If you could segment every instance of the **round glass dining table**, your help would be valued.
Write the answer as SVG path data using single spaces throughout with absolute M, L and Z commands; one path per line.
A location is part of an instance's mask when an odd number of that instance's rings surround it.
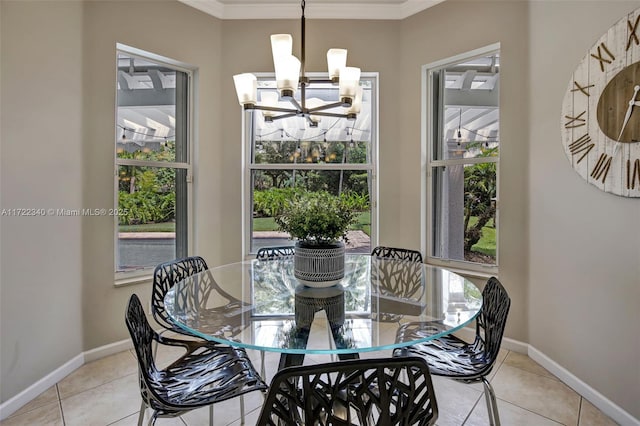
M 304 286 L 294 276 L 293 257 L 271 260 L 252 260 L 216 267 L 196 274 L 178 283 L 167 292 L 164 301 L 167 312 L 176 325 L 191 333 L 208 340 L 239 347 L 281 353 L 281 367 L 302 363 L 305 354 L 337 354 L 342 359 L 357 357 L 357 353 L 398 348 L 439 337 L 459 330 L 475 319 L 482 305 L 482 293 L 472 282 L 449 270 L 420 263 L 371 257 L 367 255 L 345 255 L 345 277 L 336 285 L 326 288 L 312 288 Z M 422 336 L 415 335 L 413 340 L 397 339 L 396 334 L 404 324 L 425 323 L 436 320 L 441 326 L 438 334 L 426 333 Z M 326 339 L 308 339 L 315 329 Z

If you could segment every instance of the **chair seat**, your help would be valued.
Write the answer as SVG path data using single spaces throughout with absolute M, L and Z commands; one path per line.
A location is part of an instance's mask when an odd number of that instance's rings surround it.
M 255 370 L 244 350 L 207 341 L 183 340 L 162 336 L 151 328 L 139 298 L 134 294 L 130 297 L 125 316 L 125 321 L 133 341 L 139 368 L 139 380 L 142 403 L 137 425 L 141 426 L 146 406 L 154 409 L 149 424 L 154 424 L 157 417 L 174 417 L 203 406 L 210 406 L 210 424 L 213 424 L 212 405 L 257 390 L 263 391 L 268 387 Z M 159 369 L 154 361 L 152 345 L 155 340 L 158 344 L 184 348 L 187 352 L 164 369 Z M 241 418 L 245 417 L 241 398 Z
M 400 357 L 409 355 L 423 357 L 428 364 L 431 374 L 447 377 L 465 382 L 482 381 L 484 388 L 490 426 L 500 426 L 500 422 L 497 402 L 493 388 L 486 377 L 490 373 L 498 355 L 510 307 L 511 301 L 506 291 L 497 278 L 491 276 L 482 292 L 483 304 L 482 308 L 476 319 L 476 335 L 473 343 L 468 343 L 463 340 L 452 335 L 440 335 L 447 330 L 443 323 L 438 321 L 406 323 L 398 331 L 396 337 L 398 342 L 413 341 L 435 336 L 434 340 L 427 340 L 421 343 L 395 350 L 393 356 Z
M 258 376 L 245 352 L 234 348 L 208 343 L 198 345 L 167 367 L 148 379 L 154 383 L 154 389 L 167 406 L 153 407 L 154 408 L 183 410 L 188 407 L 195 408 L 233 398 L 254 390 L 263 390 L 267 387 Z
M 491 371 L 494 359 L 487 359 L 485 351 L 478 350 L 478 342 L 469 343 L 451 334 L 403 348 L 395 349 L 393 356 L 417 356 L 425 358 L 428 364 L 432 375 L 444 376 L 464 381 L 479 381 Z M 397 341 L 413 341 L 440 333 L 446 330 L 445 326 L 438 322 L 417 322 L 403 325 L 397 332 Z

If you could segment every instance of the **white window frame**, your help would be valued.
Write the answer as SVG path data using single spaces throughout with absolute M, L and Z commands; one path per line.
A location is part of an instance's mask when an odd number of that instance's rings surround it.
M 253 258 L 255 254 L 250 252 L 252 235 L 252 201 L 251 174 L 253 170 L 277 169 L 286 170 L 366 170 L 371 172 L 371 191 L 369 195 L 371 214 L 371 227 L 370 244 L 372 248 L 378 245 L 378 204 L 377 199 L 379 190 L 378 179 L 379 168 L 378 163 L 378 151 L 379 131 L 378 127 L 379 105 L 379 72 L 361 72 L 361 79 L 372 80 L 372 87 L 375 92 L 372 98 L 371 131 L 371 164 L 315 164 L 301 163 L 293 164 L 289 163 L 283 164 L 253 164 L 251 156 L 251 143 L 250 124 L 246 118 L 246 113 L 242 108 L 242 155 L 243 161 L 242 186 L 243 190 L 242 203 L 242 230 L 243 236 L 242 253 L 246 259 Z M 258 79 L 275 79 L 275 73 L 254 73 Z M 308 77 L 327 77 L 322 73 L 306 73 Z
M 434 160 L 434 147 L 436 142 L 433 137 L 435 128 L 440 123 L 434 123 L 432 80 L 433 72 L 438 71 L 467 59 L 486 55 L 500 51 L 500 43 L 496 43 L 422 66 L 421 75 L 421 110 L 423 111 L 421 123 L 421 156 L 422 160 L 421 175 L 421 236 L 421 248 L 425 255 L 426 263 L 447 268 L 483 278 L 498 274 L 499 268 L 499 228 L 500 224 L 499 215 L 500 183 L 500 149 L 497 157 Z M 492 265 L 435 257 L 433 251 L 433 240 L 435 232 L 433 228 L 433 210 L 434 206 L 433 193 L 433 168 L 451 165 L 478 164 L 480 163 L 496 163 L 496 219 L 498 224 L 496 228 L 496 264 Z
M 117 64 L 119 54 L 124 54 L 145 60 L 149 60 L 187 74 L 188 84 L 187 125 L 186 123 L 187 136 L 186 140 L 187 162 L 174 162 L 150 161 L 127 159 L 118 159 L 115 144 L 113 148 L 114 162 L 114 205 L 117 210 L 119 205 L 118 192 L 119 179 L 118 181 L 119 166 L 144 166 L 181 169 L 186 170 L 187 210 L 186 214 L 187 222 L 187 253 L 192 253 L 194 245 L 193 188 L 193 165 L 195 157 L 194 153 L 196 144 L 194 129 L 194 119 L 196 115 L 194 99 L 197 80 L 197 71 L 194 66 L 117 42 L 115 58 Z M 118 240 L 119 226 L 118 217 L 114 216 L 114 275 L 115 286 L 121 286 L 148 282 L 152 280 L 153 271 L 148 268 L 134 271 L 118 272 L 117 268 L 119 255 L 118 248 Z M 114 110 L 114 122 L 117 122 L 117 104 Z M 115 69 L 116 75 L 114 81 L 117 81 L 117 65 Z M 115 89 L 117 101 L 117 83 Z M 118 136 L 114 134 L 114 141 Z

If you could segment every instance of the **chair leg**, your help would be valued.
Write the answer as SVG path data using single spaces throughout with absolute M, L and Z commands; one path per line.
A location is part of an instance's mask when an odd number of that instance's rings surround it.
M 148 424 L 148 426 L 154 426 L 157 419 L 157 412 L 154 412 L 150 418 Z
M 241 395 L 240 398 L 240 405 L 241 421 L 241 425 L 244 425 L 245 423 L 245 412 L 244 395 Z
M 210 404 L 209 407 L 209 426 L 214 426 L 214 404 Z
M 144 400 L 142 400 L 141 406 L 138 419 L 138 426 L 142 426 L 143 424 L 144 414 L 146 407 Z
M 494 390 L 492 386 L 484 376 L 482 379 L 485 391 L 485 396 L 487 407 L 490 425 L 493 426 L 500 426 L 500 422 L 497 403 Z

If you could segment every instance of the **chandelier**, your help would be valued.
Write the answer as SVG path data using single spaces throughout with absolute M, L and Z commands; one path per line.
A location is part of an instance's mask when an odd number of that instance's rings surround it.
M 262 110 L 265 122 L 292 117 L 304 117 L 311 127 L 317 127 L 321 117 L 336 117 L 355 120 L 362 106 L 362 89 L 360 85 L 360 68 L 346 67 L 347 49 L 331 48 L 327 53 L 328 73 L 330 78 L 309 78 L 305 74 L 305 0 L 301 1 L 301 50 L 299 59 L 292 54 L 293 40 L 291 34 L 279 34 L 271 35 L 272 52 L 276 77 L 277 92 L 262 92 L 260 104 L 257 100 L 257 77 L 250 73 L 237 74 L 233 76 L 239 103 L 246 110 Z M 338 85 L 339 98 L 334 102 L 327 103 L 319 98 L 306 98 L 306 87 L 320 83 Z M 291 107 L 282 107 L 278 105 L 279 100 L 289 101 Z M 327 110 L 343 107 L 342 113 Z

